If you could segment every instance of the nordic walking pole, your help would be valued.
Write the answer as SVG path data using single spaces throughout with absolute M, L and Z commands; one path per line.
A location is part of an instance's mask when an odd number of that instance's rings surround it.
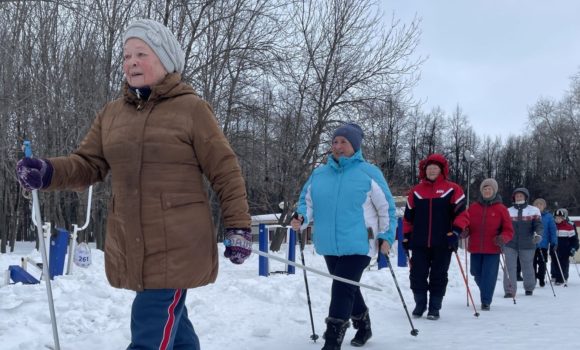
M 468 237 L 464 238 L 465 259 L 466 267 L 466 271 L 469 271 L 468 264 L 468 253 L 467 249 L 468 241 Z M 466 306 L 469 307 L 469 301 L 470 297 L 469 288 L 469 284 L 468 275 L 465 275 L 465 280 L 468 293 L 467 292 L 466 299 Z M 469 205 L 469 201 L 467 205 L 468 207 Z
M 564 281 L 564 287 L 567 287 L 567 279 L 565 279 L 563 272 L 558 255 L 558 252 L 556 251 L 554 251 L 554 255 L 556 258 L 557 264 L 561 274 L 561 277 Z
M 309 288 L 306 270 L 302 270 L 304 279 L 308 305 L 311 324 L 312 332 L 310 338 L 314 343 L 319 337 L 315 331 L 313 317 Z M 304 254 L 304 250 L 303 239 L 301 230 L 297 230 L 296 233 L 298 236 L 299 245 L 300 247 L 301 261 L 304 266 L 306 266 L 305 261 Z
M 556 297 L 556 295 L 551 279 L 551 277 L 548 271 L 547 261 L 547 257 L 544 256 L 542 249 L 540 249 L 540 253 L 541 255 L 543 260 L 546 273 L 546 275 L 550 284 L 551 288 L 553 292 L 554 297 Z
M 315 269 L 311 267 L 305 266 L 283 258 L 261 251 L 257 249 L 251 249 L 252 253 L 271 259 L 308 271 L 312 272 L 316 274 L 349 284 L 373 290 L 378 291 L 382 291 L 382 289 L 377 287 L 362 283 L 354 281 L 344 278 L 330 274 L 320 270 Z M 224 245 L 228 244 L 225 240 Z
M 46 285 L 52 328 L 54 341 L 56 350 L 60 350 L 59 339 L 52 292 L 48 262 L 42 226 L 42 222 L 38 194 L 38 190 L 32 190 L 32 219 L 37 228 L 37 232 L 43 264 L 43 274 Z M 32 156 L 30 141 L 24 141 L 25 152 L 25 156 L 31 158 Z
M 465 283 L 468 297 L 470 299 L 473 306 L 474 312 L 474 316 L 478 318 L 480 314 L 477 311 L 475 304 L 473 300 L 472 296 L 467 280 L 466 275 L 464 271 L 457 252 L 456 249 L 454 252 L 463 278 Z
M 392 276 L 396 286 L 399 295 L 401 300 L 408 319 L 412 329 L 410 333 L 413 336 L 417 336 L 419 331 L 414 327 L 411 317 L 410 317 L 408 309 L 401 291 L 396 278 L 392 265 L 389 258 L 387 254 L 383 254 L 389 267 Z M 380 248 L 385 240 L 379 239 L 378 242 L 379 254 L 382 254 L 380 250 Z
M 500 258 L 501 256 L 500 263 L 503 271 L 508 281 L 508 286 L 512 295 L 514 305 L 515 304 L 516 304 L 515 292 L 509 274 L 507 270 L 507 267 L 505 263 L 505 254 L 503 253 L 503 249 L 502 247 Z

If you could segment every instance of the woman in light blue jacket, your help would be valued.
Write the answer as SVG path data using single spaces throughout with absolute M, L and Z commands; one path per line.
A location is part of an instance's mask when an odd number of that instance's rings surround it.
M 314 222 L 313 240 L 317 253 L 323 255 L 330 273 L 350 280 L 359 281 L 372 256 L 377 254 L 378 239 L 385 241 L 379 249 L 387 255 L 394 240 L 396 226 L 395 207 L 394 201 L 384 176 L 378 168 L 365 160 L 360 149 L 364 131 L 356 124 L 348 123 L 338 128 L 334 133 L 332 143 L 332 154 L 326 164 L 314 170 L 302 190 L 297 211 L 291 224 L 294 229 L 305 228 L 310 222 Z M 359 287 L 333 280 L 329 313 L 326 319 L 325 344 L 322 350 L 339 349 L 351 318 L 357 333 L 350 343 L 354 346 L 363 346 L 372 335 L 368 310 Z

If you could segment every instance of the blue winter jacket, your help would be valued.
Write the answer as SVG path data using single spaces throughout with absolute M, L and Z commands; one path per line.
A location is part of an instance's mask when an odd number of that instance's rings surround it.
M 309 222 L 314 221 L 313 241 L 318 254 L 339 256 L 346 255 L 375 255 L 377 251 L 376 239 L 383 239 L 393 245 L 397 223 L 394 200 L 383 175 L 377 167 L 365 161 L 360 150 L 350 157 L 340 157 L 338 163 L 331 155 L 326 164 L 314 170 L 302 189 L 297 212 L 304 217 L 303 227 L 307 226 Z
M 557 230 L 553 215 L 550 213 L 545 211 L 541 213 L 541 217 L 543 225 L 544 231 L 541 241 L 537 244 L 538 248 L 548 249 L 550 244 L 552 247 L 558 245 L 558 241 Z

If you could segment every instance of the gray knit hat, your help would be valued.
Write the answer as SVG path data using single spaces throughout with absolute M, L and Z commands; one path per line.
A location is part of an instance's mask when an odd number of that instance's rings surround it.
M 498 184 L 496 180 L 492 178 L 488 178 L 484 180 L 483 180 L 480 185 L 480 192 L 483 192 L 483 188 L 487 186 L 490 186 L 493 190 L 493 195 L 497 194 L 498 190 Z
M 358 124 L 354 123 L 348 123 L 343 125 L 336 129 L 333 135 L 333 141 L 337 136 L 341 136 L 346 138 L 352 146 L 355 152 L 359 150 L 361 145 L 364 134 L 361 128 Z
M 182 74 L 185 62 L 185 54 L 179 43 L 171 31 L 164 25 L 156 21 L 148 19 L 139 19 L 132 22 L 127 28 L 123 37 L 123 43 L 132 38 L 137 38 L 143 40 L 156 54 L 168 73 L 177 72 Z

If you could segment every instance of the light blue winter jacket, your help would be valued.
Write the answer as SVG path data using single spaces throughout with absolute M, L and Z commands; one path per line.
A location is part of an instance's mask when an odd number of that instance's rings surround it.
M 542 236 L 542 240 L 536 245 L 540 248 L 549 249 L 549 243 L 552 247 L 558 245 L 558 241 L 557 230 L 553 215 L 545 210 L 541 215 L 544 230 L 544 234 Z
M 349 158 L 341 157 L 338 162 L 331 156 L 326 164 L 314 170 L 302 189 L 297 212 L 304 217 L 303 229 L 307 226 L 309 222 L 314 221 L 314 229 L 313 240 L 318 254 L 339 256 L 346 255 L 365 255 L 374 256 L 377 251 L 376 239 L 381 238 L 393 244 L 397 222 L 394 201 L 383 174 L 377 167 L 365 161 L 360 150 Z M 367 229 L 372 228 L 372 236 Z

